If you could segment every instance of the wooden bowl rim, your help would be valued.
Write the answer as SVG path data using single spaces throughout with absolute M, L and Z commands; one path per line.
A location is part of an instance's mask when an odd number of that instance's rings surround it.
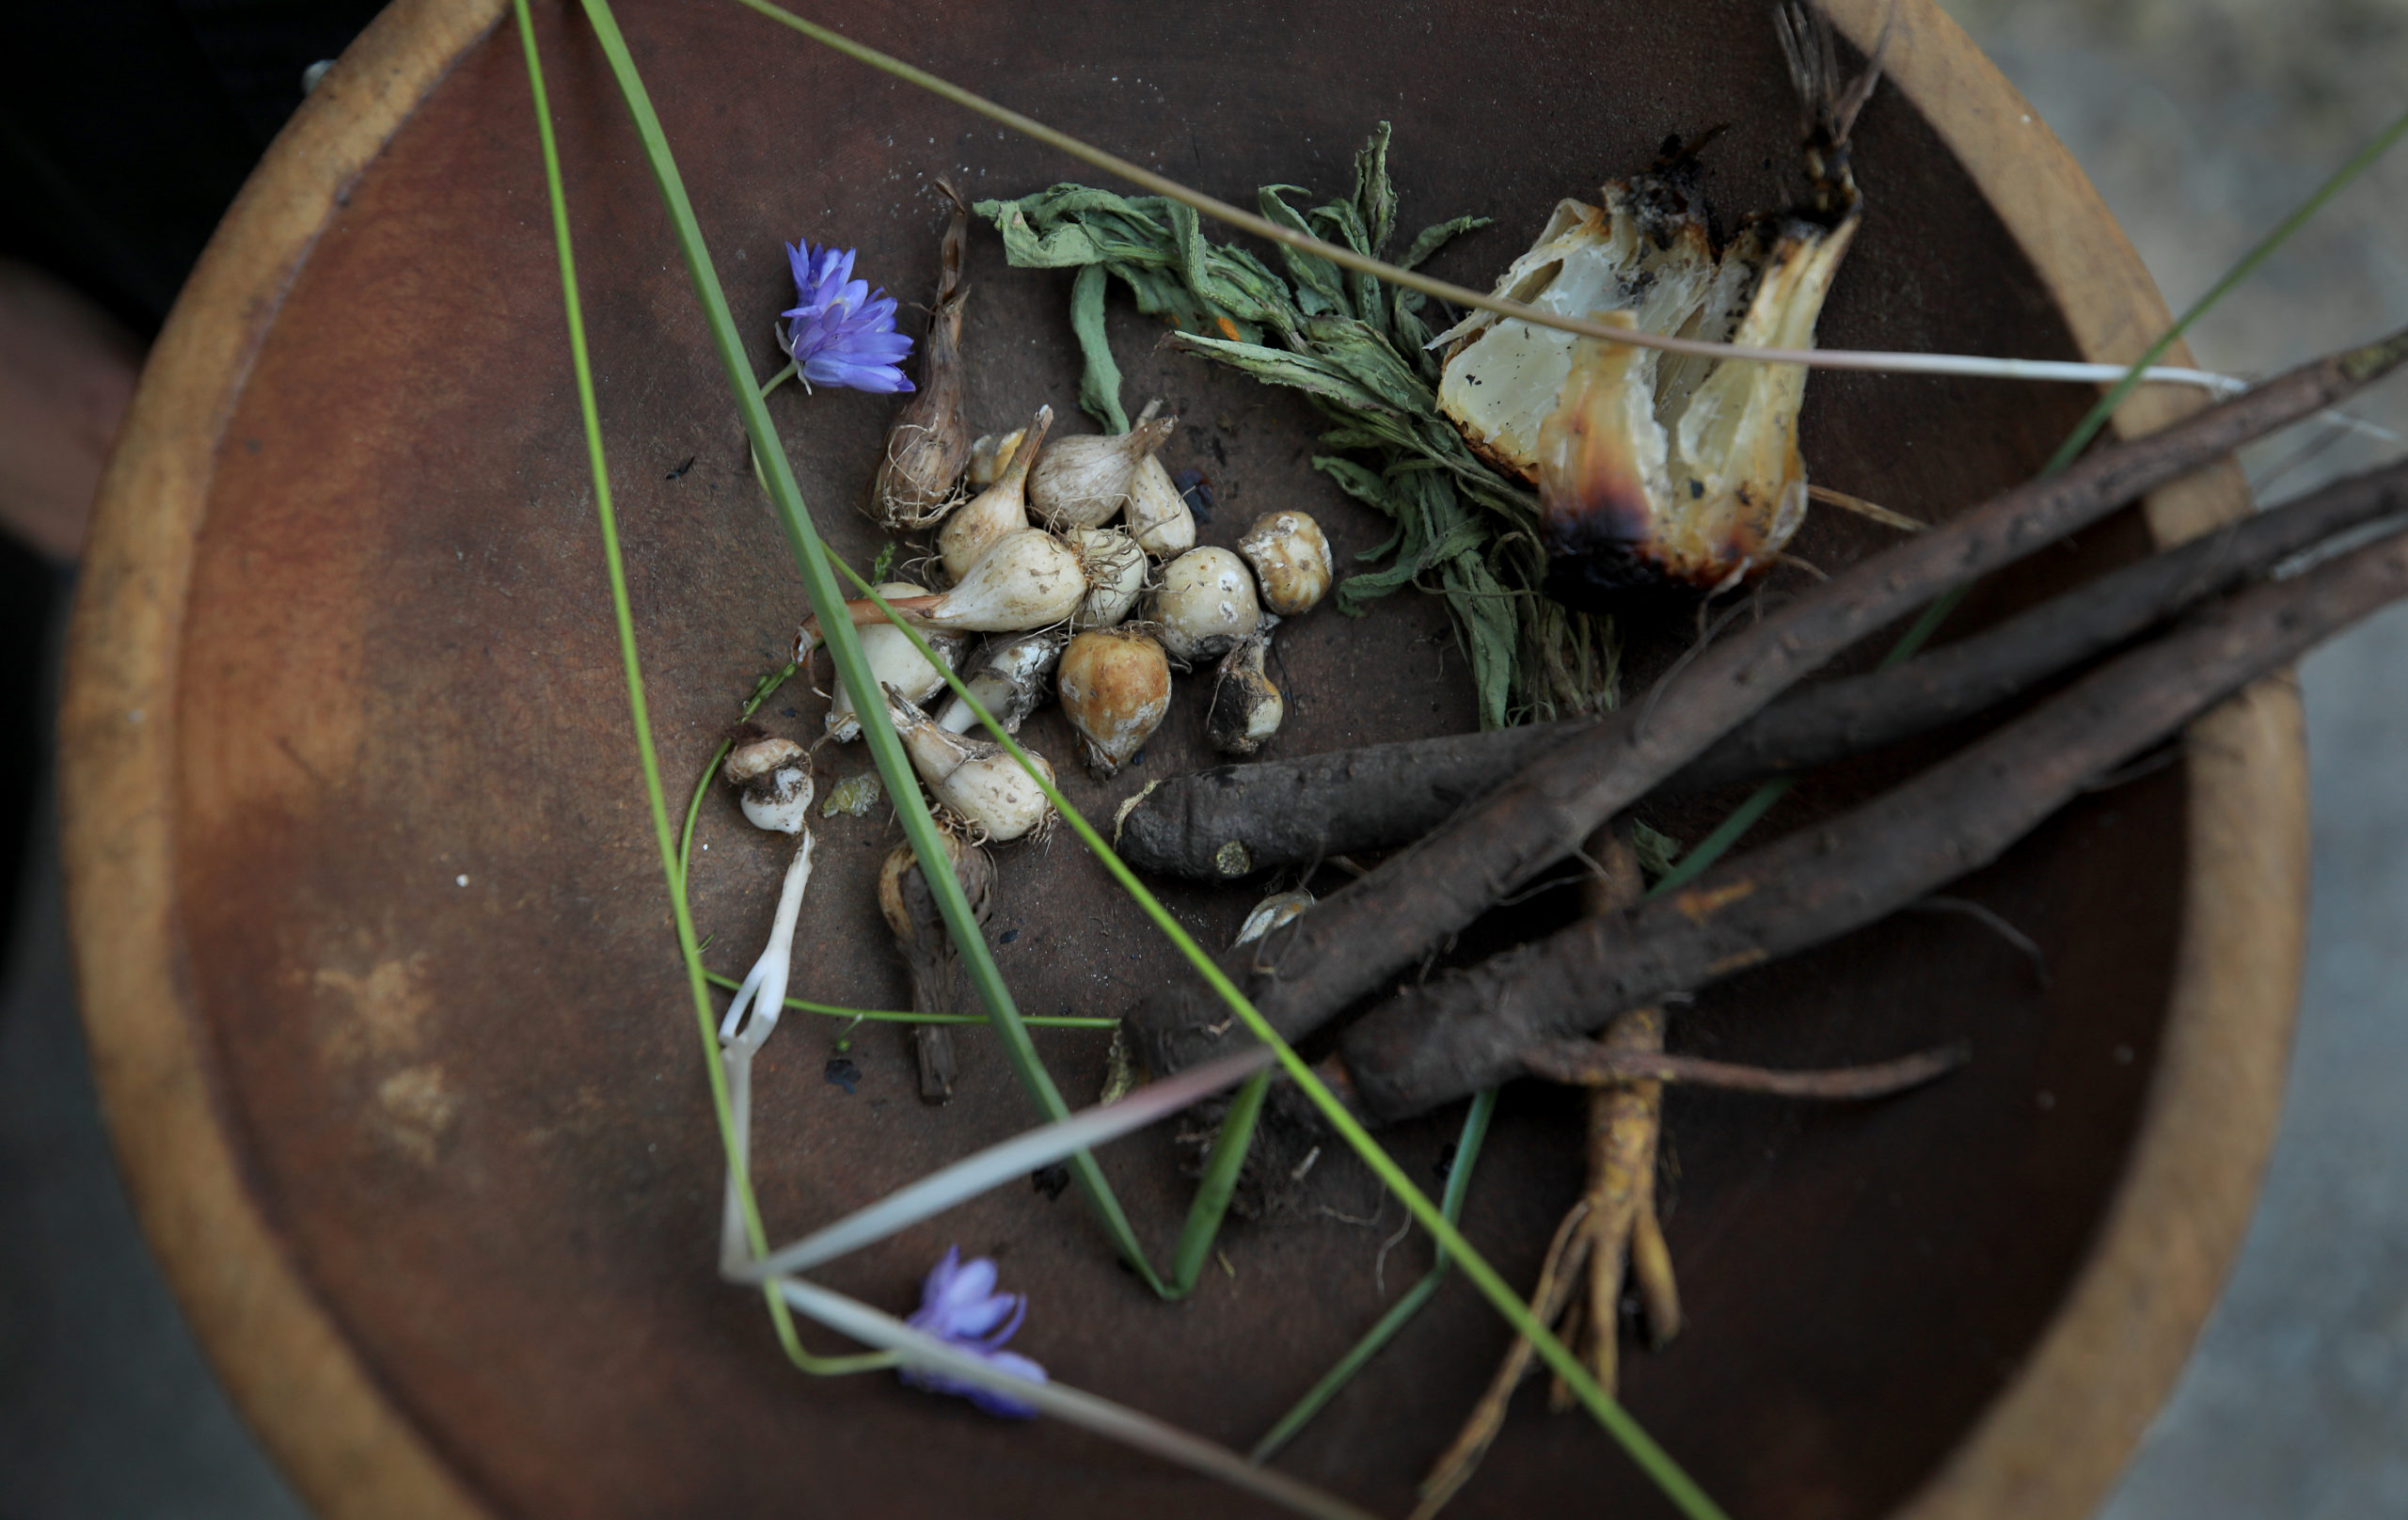
M 352 47 L 274 143 L 216 232 L 156 343 L 101 487 L 71 632 L 60 758 L 69 904 L 83 1012 L 104 1110 L 144 1232 L 227 1388 L 309 1504 L 328 1517 L 479 1517 L 490 1513 L 381 1388 L 274 1235 L 224 1117 L 206 1031 L 183 977 L 174 880 L 175 676 L 190 577 L 222 433 L 284 293 L 350 185 L 463 55 L 506 17 L 500 0 L 396 0 Z M 2173 1384 L 2239 1246 L 2277 1119 L 2303 949 L 2307 855 L 2305 759 L 2295 689 L 2281 678 L 2263 683 L 2201 720 L 2187 756 L 2190 866 L 2164 1043 L 2125 1170 L 2062 1307 L 2006 1387 L 1902 1513 L 1915 1520 L 2086 1516 L 2104 1495 Z M 1867 51 L 1889 26 L 1888 73 L 1962 162 L 2052 293 L 2086 357 L 2126 362 L 2168 324 L 2163 300 L 2096 192 L 2055 136 L 1933 0 L 1826 0 L 1844 36 Z M 2230 463 L 2150 497 L 2147 518 L 2161 543 L 2182 539 L 2248 510 L 2246 483 Z M 2152 430 L 2202 404 L 2194 392 L 2140 390 L 2115 419 L 2125 434 Z

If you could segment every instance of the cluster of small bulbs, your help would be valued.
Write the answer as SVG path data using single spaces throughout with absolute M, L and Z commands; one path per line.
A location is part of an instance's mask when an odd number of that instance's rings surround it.
M 939 594 L 906 580 L 877 588 L 894 617 L 909 623 L 1008 733 L 1056 691 L 1093 774 L 1107 779 L 1133 758 L 1167 715 L 1173 670 L 1216 669 L 1207 727 L 1215 749 L 1239 757 L 1255 753 L 1278 731 L 1285 702 L 1264 668 L 1274 625 L 1318 604 L 1334 578 L 1329 544 L 1312 516 L 1293 510 L 1262 514 L 1230 549 L 1197 546 L 1193 512 L 1156 454 L 1177 425 L 1152 404 L 1127 434 L 1048 438 L 1054 413 L 1043 406 L 1022 430 L 979 438 L 958 451 L 919 449 L 927 424 L 914 418 L 908 447 L 937 461 L 958 459 L 962 483 L 920 470 L 882 469 L 873 494 L 872 514 L 893 530 L 936 526 L 934 561 L 952 587 Z M 945 688 L 944 675 L 874 601 L 850 603 L 867 661 L 917 771 L 936 800 L 986 839 L 1003 842 L 1041 830 L 1053 815 L 1043 792 L 1004 748 L 975 735 L 975 710 L 958 696 L 934 715 L 922 707 Z M 840 687 L 826 720 L 831 737 L 847 742 L 861 733 L 857 695 Z M 799 637 L 797 661 L 806 660 L 821 636 L 815 619 Z

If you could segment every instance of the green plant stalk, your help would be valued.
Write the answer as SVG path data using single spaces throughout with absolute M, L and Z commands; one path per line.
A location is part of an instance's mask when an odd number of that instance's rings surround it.
M 676 878 L 680 898 L 686 897 L 686 881 L 690 866 L 691 847 L 698 816 L 711 784 L 733 746 L 733 739 L 723 739 L 704 768 L 687 808 L 679 839 L 676 861 Z M 764 703 L 789 680 L 798 667 L 790 662 L 778 671 L 761 679 L 749 698 L 741 705 L 738 722 L 749 720 Z
M 652 736 L 620 541 L 618 536 L 577 278 L 560 161 L 527 0 L 514 0 L 542 148 L 576 380 L 632 723 L 662 866 L 672 891 L 673 915 L 699 1024 L 709 1058 L 705 1065 L 723 1147 L 737 1176 L 739 1203 L 751 1246 L 757 1253 L 767 1250 L 766 1235 L 750 1180 L 740 1161 L 724 1074 L 718 1057 L 714 1020 L 673 841 L 667 801 Z M 782 1346 L 798 1368 L 816 1375 L 834 1375 L 893 1367 L 900 1360 L 893 1352 L 821 1358 L 804 1351 L 786 1305 L 771 1287 L 764 1294 Z
M 2063 380 L 2070 377 L 2047 363 L 1947 356 L 1754 347 L 1678 338 L 1547 312 L 1402 268 L 1317 238 L 1185 186 L 763 0 L 737 2 L 852 59 L 928 91 L 1108 173 L 1287 248 L 1455 304 L 1608 342 L 1712 358 L 1798 364 L 1814 368 L 1938 373 L 1967 373 Z M 2161 377 L 2190 385 L 2224 379 L 2187 372 Z
M 2102 394 L 2039 471 L 2043 479 L 2068 467 L 2141 382 L 2142 372 L 2163 356 L 2188 330 L 2264 263 L 2334 198 L 2408 135 L 2408 112 L 2403 112 L 2318 187 L 2294 212 L 2267 234 L 2191 306 L 2132 363 L 2122 379 Z M 1971 591 L 1969 586 L 1949 591 L 1927 609 L 1884 659 L 1883 668 L 1899 663 L 1920 650 Z
M 1188 1220 L 1174 1250 L 1170 1281 L 1174 1291 L 1182 1296 L 1192 1291 L 1199 1278 L 1238 1181 L 1272 1075 L 1267 1069 L 1247 1080 L 1236 1093 L 1208 1157 Z
M 2122 378 L 2103 393 L 2038 471 L 2038 478 L 2050 477 L 2069 466 L 2096 436 L 2156 362 L 2196 323 L 2258 269 L 2344 188 L 2408 135 L 2408 112 L 2404 112 L 2331 175 L 2295 211 L 2251 248 L 2130 365 Z M 1766 783 L 1751 795 L 1656 888 L 1659 892 L 1684 883 L 1711 865 L 1794 784 L 1786 778 Z M 1933 601 L 1881 659 L 1879 669 L 1891 669 L 1918 654 L 1970 594 L 1972 585 L 1956 587 Z
M 987 1025 L 992 1021 L 983 1014 L 934 1014 L 897 1010 L 876 1010 L 826 1005 L 789 996 L 783 1000 L 783 1006 L 802 1012 L 861 1021 Z M 1066 1016 L 1022 1016 L 1030 1027 L 1042 1027 L 1110 1030 L 1120 1022 L 1114 1018 Z M 740 979 L 711 972 L 705 974 L 708 984 L 728 991 L 740 989 Z
M 725 369 L 762 480 L 787 537 L 840 678 L 857 694 L 879 691 L 843 604 L 830 557 L 820 543 L 755 379 L 669 144 L 607 0 L 581 0 L 631 117 L 669 215 L 717 352 Z M 939 833 L 882 701 L 859 702 L 863 739 L 891 794 L 900 821 L 972 984 L 994 1021 L 1006 1058 L 1047 1118 L 1065 1118 L 1070 1110 L 1045 1069 L 940 843 Z M 1083 1152 L 1071 1161 L 1072 1176 L 1121 1256 L 1155 1292 L 1167 1293 L 1094 1156 Z
M 1327 1121 L 1462 1269 L 1513 1329 L 1525 1338 L 1645 1473 L 1689 1520 L 1727 1520 L 1722 1511 L 1604 1389 L 1388 1154 L 1138 878 L 959 679 L 947 670 L 946 684 L 968 704 L 994 741 L 1011 754 L 1099 862 L 1212 990 L 1276 1059 Z M 875 588 L 848 566 L 838 565 L 894 625 L 902 628 L 931 665 L 944 667 L 918 630 L 897 616 Z
M 1249 1461 L 1264 1463 L 1287 1444 L 1414 1319 L 1434 1294 L 1450 1270 L 1450 1261 L 1442 1246 L 1436 1253 L 1432 1266 L 1248 1452 Z M 1441 1199 L 1441 1211 L 1450 1221 L 1459 1223 L 1473 1167 L 1494 1113 L 1497 1089 L 1488 1088 L 1475 1095 L 1467 1111 Z
M 1648 897 L 1656 897 L 1685 886 L 1719 860 L 1768 812 L 1771 807 L 1796 784 L 1794 777 L 1780 777 L 1762 784 L 1727 815 L 1703 840 L 1687 851 L 1646 892 Z

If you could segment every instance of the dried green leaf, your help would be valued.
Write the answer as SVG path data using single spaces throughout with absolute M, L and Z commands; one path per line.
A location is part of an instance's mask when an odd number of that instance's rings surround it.
M 1415 269 L 1455 237 L 1465 232 L 1493 225 L 1493 218 L 1464 215 L 1425 228 L 1415 239 L 1403 255 L 1396 261 L 1401 268 Z
M 1171 347 L 1214 359 L 1265 382 L 1292 388 L 1366 411 L 1394 410 L 1392 404 L 1354 380 L 1342 367 L 1309 355 L 1274 349 L 1264 345 L 1208 338 L 1177 331 L 1164 340 Z
M 1396 524 L 1389 541 L 1361 558 L 1388 564 L 1340 583 L 1339 609 L 1358 616 L 1368 602 L 1414 582 L 1443 594 L 1471 669 L 1484 722 L 1609 705 L 1618 653 L 1609 621 L 1576 616 L 1535 594 L 1546 573 L 1532 494 L 1477 457 L 1434 405 L 1440 360 L 1430 350 L 1423 298 L 1283 247 L 1290 283 L 1250 250 L 1206 240 L 1197 214 L 1177 202 L 1059 184 L 1016 201 L 983 201 L 974 210 L 996 225 L 1015 265 L 1074 268 L 1073 324 L 1087 361 L 1081 404 L 1108 425 L 1126 428 L 1117 371 L 1103 337 L 1105 277 L 1127 283 L 1140 311 L 1172 325 L 1166 344 L 1302 393 L 1330 422 L 1322 444 L 1370 457 L 1376 467 L 1331 453 L 1315 458 L 1314 468 Z M 1260 186 L 1257 202 L 1272 221 L 1374 254 L 1394 238 L 1398 203 L 1386 164 L 1390 134 L 1383 123 L 1356 156 L 1353 196 L 1299 212 L 1287 197 L 1307 194 L 1292 184 Z M 1423 229 L 1402 258 L 1409 267 L 1488 219 L 1465 215 Z
M 1297 294 L 1300 305 L 1307 315 L 1343 309 L 1347 296 L 1338 268 L 1321 257 L 1283 246 L 1281 250 L 1284 262 L 1298 285 Z M 1267 185 L 1259 188 L 1257 202 L 1263 217 L 1301 234 L 1311 235 L 1304 216 L 1282 200 L 1280 192 L 1308 193 L 1298 185 Z
M 1361 223 L 1368 232 L 1370 245 L 1366 251 L 1376 257 L 1393 233 L 1398 204 L 1386 164 L 1393 129 L 1388 121 L 1378 122 L 1354 160 L 1355 173 L 1354 203 Z
M 1685 848 L 1681 841 L 1634 819 L 1630 823 L 1632 847 L 1638 865 L 1650 881 L 1662 879 L 1671 872 Z
M 1079 398 L 1080 406 L 1110 432 L 1126 433 L 1130 422 L 1118 400 L 1122 377 L 1110 350 L 1105 325 L 1104 296 L 1107 273 L 1103 266 L 1092 264 L 1080 269 L 1073 281 L 1070 304 L 1070 323 L 1085 360 Z

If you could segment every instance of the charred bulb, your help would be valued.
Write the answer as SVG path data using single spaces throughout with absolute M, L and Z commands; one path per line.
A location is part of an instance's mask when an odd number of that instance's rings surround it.
M 1254 755 L 1275 736 L 1284 717 L 1284 698 L 1265 669 L 1270 637 L 1268 629 L 1259 631 L 1228 652 L 1217 668 L 1207 722 L 1209 740 L 1219 752 L 1243 757 Z

